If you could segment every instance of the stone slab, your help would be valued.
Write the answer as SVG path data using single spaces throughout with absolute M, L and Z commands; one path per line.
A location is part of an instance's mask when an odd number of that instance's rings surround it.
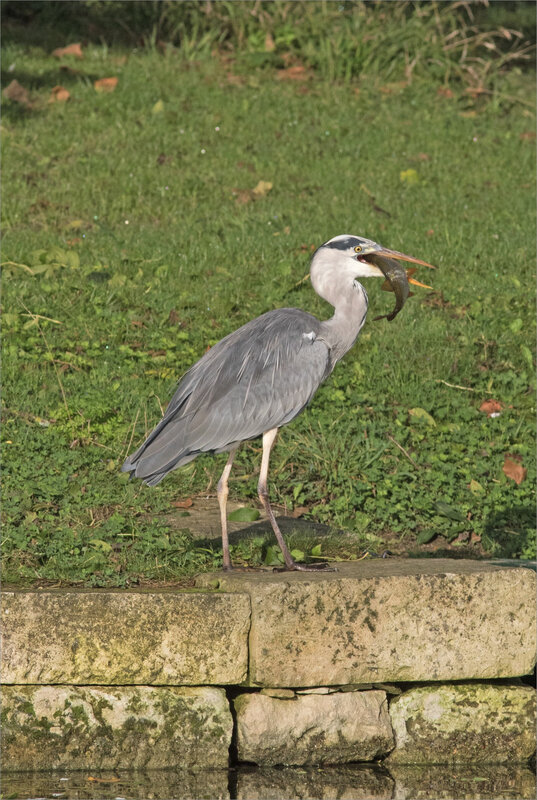
M 213 687 L 115 687 L 31 686 L 3 686 L 2 697 L 2 764 L 4 774 L 10 770 L 107 769 L 158 769 L 167 768 L 191 770 L 227 768 L 233 727 L 233 720 L 224 690 Z
M 536 693 L 534 687 L 519 685 L 490 685 L 479 683 L 418 687 L 405 692 L 390 703 L 390 715 L 397 743 L 386 763 L 418 764 L 461 763 L 519 763 L 528 761 L 536 750 Z
M 238 696 L 234 702 L 236 721 L 238 760 L 252 762 L 263 766 L 329 764 L 372 760 L 388 753 L 394 746 L 386 693 L 381 691 L 368 691 L 296 696 L 283 699 L 260 693 L 246 693 Z
M 44 590 L 25 592 L 2 592 L 2 628 L 3 632 L 2 677 L 4 684 L 44 684 L 163 685 L 238 684 L 246 678 L 248 659 L 248 634 L 250 622 L 250 601 L 248 595 L 164 591 L 160 592 Z
M 199 586 L 218 584 L 221 591 L 249 593 L 253 607 L 250 635 L 250 684 L 271 687 L 300 687 L 387 682 L 464 680 L 520 676 L 532 672 L 536 655 L 535 573 L 531 569 L 494 566 L 486 562 L 442 559 L 377 560 L 337 564 L 337 572 L 313 573 L 240 572 L 198 577 Z

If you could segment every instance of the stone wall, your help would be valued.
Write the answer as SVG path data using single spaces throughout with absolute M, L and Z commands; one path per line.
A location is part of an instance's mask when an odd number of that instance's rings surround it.
M 182 768 L 194 770 L 227 768 L 230 757 L 269 769 L 277 765 L 315 765 L 383 760 L 390 771 L 417 764 L 514 763 L 527 761 L 535 751 L 535 690 L 519 679 L 531 673 L 535 664 L 535 572 L 524 568 L 503 568 L 480 562 L 441 560 L 376 561 L 340 564 L 336 573 L 233 573 L 199 577 L 196 591 L 117 591 L 39 590 L 27 592 L 2 592 L 3 661 L 3 770 Z

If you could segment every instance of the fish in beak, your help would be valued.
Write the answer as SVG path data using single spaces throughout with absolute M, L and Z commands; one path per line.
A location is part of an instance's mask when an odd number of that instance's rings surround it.
M 398 262 L 405 261 L 435 269 L 435 267 L 427 262 L 394 250 L 378 247 L 380 248 L 363 255 L 363 260 L 373 264 L 384 274 L 386 280 L 381 289 L 388 291 L 394 291 L 396 298 L 396 303 L 393 311 L 389 314 L 378 316 L 373 319 L 377 320 L 385 318 L 389 321 L 393 320 L 401 310 L 408 297 L 412 295 L 409 288 L 409 283 L 424 288 L 433 288 L 421 282 L 412 277 L 417 268 L 405 268 Z

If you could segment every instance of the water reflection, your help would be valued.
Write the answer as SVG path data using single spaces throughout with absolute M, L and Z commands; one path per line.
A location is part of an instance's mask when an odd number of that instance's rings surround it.
M 321 768 L 271 768 L 241 767 L 236 769 L 193 773 L 168 770 L 145 772 L 112 772 L 4 773 L 2 781 L 2 800 L 123 800 L 524 800 L 536 797 L 535 773 L 526 765 L 470 765 L 413 767 L 407 766 L 390 767 L 389 771 L 381 766 L 356 764 Z

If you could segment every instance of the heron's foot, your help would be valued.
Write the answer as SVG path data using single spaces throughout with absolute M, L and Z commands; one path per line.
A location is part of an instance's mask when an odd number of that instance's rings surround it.
M 310 564 L 303 564 L 293 561 L 291 565 L 287 565 L 281 568 L 277 567 L 273 571 L 280 572 L 294 571 L 309 572 L 336 572 L 337 568 L 325 562 Z

